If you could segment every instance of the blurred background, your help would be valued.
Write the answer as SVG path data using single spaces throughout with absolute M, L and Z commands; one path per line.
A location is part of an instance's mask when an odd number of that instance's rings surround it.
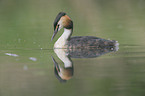
M 39 95 L 46 96 L 75 96 L 107 96 L 105 95 L 112 96 L 144 96 L 145 84 L 145 58 L 145 0 L 108 0 L 110 1 L 102 0 L 0 0 L 0 96 L 41 96 Z M 61 35 L 63 31 L 62 29 L 52 42 L 50 39 L 53 33 L 53 24 L 54 20 L 57 15 L 60 11 L 66 12 L 70 16 L 74 23 L 73 36 L 95 36 L 100 37 L 105 39 L 109 39 L 118 41 L 120 45 L 118 51 L 113 53 L 106 54 L 102 56 L 97 58 L 83 59 L 72 59 L 74 63 L 74 75 L 71 80 L 64 84 L 62 84 L 58 81 L 54 75 L 54 66 L 52 61 L 51 56 L 57 57 L 53 51 L 53 45 L 60 35 Z M 57 59 L 59 63 L 63 63 Z

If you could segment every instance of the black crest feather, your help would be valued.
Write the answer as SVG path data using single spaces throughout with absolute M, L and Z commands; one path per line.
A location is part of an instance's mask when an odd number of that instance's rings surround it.
M 64 12 L 60 12 L 56 17 L 54 23 L 54 31 L 56 27 L 58 22 L 62 16 L 66 15 L 66 13 Z

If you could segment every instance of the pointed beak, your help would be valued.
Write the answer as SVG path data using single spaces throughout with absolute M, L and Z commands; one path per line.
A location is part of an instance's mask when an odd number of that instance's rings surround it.
M 58 29 L 57 27 L 54 31 L 53 35 L 51 39 L 51 42 L 57 33 L 58 31 Z
M 52 55 L 51 57 L 54 63 L 55 67 L 56 68 L 58 72 L 60 72 L 59 65 L 58 64 L 53 57 Z

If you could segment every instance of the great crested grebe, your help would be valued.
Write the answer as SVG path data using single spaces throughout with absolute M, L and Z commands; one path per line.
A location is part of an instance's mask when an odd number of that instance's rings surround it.
M 59 61 L 58 64 L 54 57 L 52 55 L 51 58 L 52 58 L 54 65 L 54 72 L 57 79 L 62 83 L 67 81 L 73 77 L 74 69 L 73 64 L 73 60 L 72 62 L 71 58 L 95 58 L 106 54 L 110 52 L 115 52 L 116 49 L 114 47 L 114 50 L 104 48 L 96 49 L 95 48 L 83 49 L 80 50 L 80 49 L 71 50 L 67 49 L 61 49 L 63 48 L 59 49 L 55 48 L 54 51 L 57 56 L 62 62 Z
M 51 40 L 52 41 L 55 36 L 60 29 L 63 28 L 64 28 L 64 32 L 63 33 L 55 43 L 54 46 L 54 48 L 66 48 L 70 49 L 77 48 L 103 48 L 110 47 L 108 48 L 116 47 L 118 45 L 117 41 L 113 40 L 107 40 L 92 36 L 79 36 L 71 37 L 73 30 L 73 22 L 70 17 L 63 12 L 60 12 L 57 16 L 54 22 L 54 32 L 52 37 Z

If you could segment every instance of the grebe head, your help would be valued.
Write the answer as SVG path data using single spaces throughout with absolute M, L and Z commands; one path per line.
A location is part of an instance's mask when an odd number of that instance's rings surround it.
M 72 29 L 73 29 L 73 23 L 69 16 L 65 15 L 67 14 L 63 12 L 60 12 L 56 17 L 54 23 L 54 32 L 52 37 L 51 40 L 53 40 L 53 39 L 57 33 L 61 28 Z
M 73 74 L 73 67 L 63 68 L 62 69 L 60 65 L 59 67 L 59 65 L 52 56 L 51 56 L 55 66 L 54 69 L 55 74 L 57 78 L 60 82 L 65 82 L 70 79 L 72 78 Z

